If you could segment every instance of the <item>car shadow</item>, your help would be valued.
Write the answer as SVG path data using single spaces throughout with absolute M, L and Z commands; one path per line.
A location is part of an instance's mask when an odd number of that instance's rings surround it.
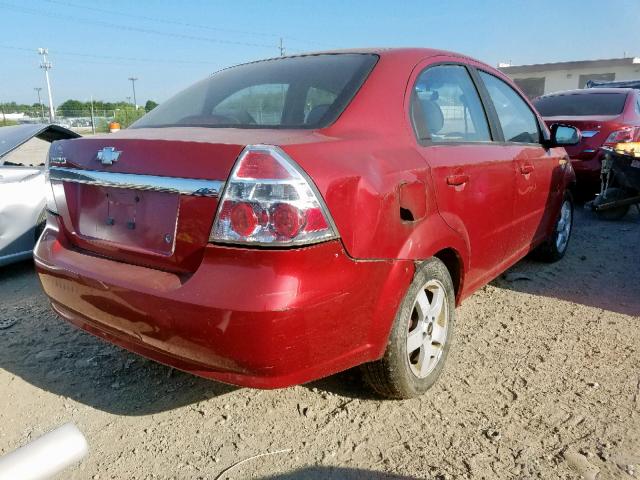
M 640 244 L 640 214 L 634 208 L 621 221 L 607 221 L 599 219 L 593 212 L 584 208 L 584 204 L 576 204 L 574 212 L 574 225 L 568 249 L 564 257 L 556 263 L 543 263 L 535 260 L 535 256 L 531 255 L 518 263 L 492 282 L 493 286 L 530 294 L 555 298 L 574 303 L 633 316 L 640 315 L 640 283 L 637 275 L 640 270 L 640 256 L 637 249 Z
M 0 268 L 0 321 L 16 319 L 16 323 L 5 329 L 0 329 L 0 368 L 39 388 L 112 414 L 130 416 L 146 415 L 171 410 L 230 393 L 238 388 L 184 373 L 143 358 L 107 343 L 73 327 L 60 319 L 52 311 L 40 285 L 31 262 L 23 262 Z M 540 263 L 527 257 L 491 283 L 497 287 L 530 294 L 549 297 L 629 315 L 640 315 L 640 287 L 635 276 L 640 270 L 640 256 L 636 253 L 640 234 L 640 214 L 633 209 L 621 222 L 603 222 L 578 205 L 575 211 L 575 226 L 567 253 L 561 261 L 553 264 Z M 379 399 L 365 383 L 357 367 L 307 384 L 307 388 L 356 399 Z
M 316 390 L 351 399 L 366 400 L 381 400 L 381 397 L 377 395 L 365 381 L 363 376 L 359 367 L 355 367 L 318 380 L 304 384 L 303 387 L 316 391 Z
M 316 466 L 314 467 L 301 468 L 289 473 L 280 474 L 276 474 L 264 477 L 259 477 L 263 480 L 298 480 L 302 479 L 309 480 L 406 480 L 418 480 L 413 477 L 383 472 L 353 468 L 331 467 L 326 467 Z M 223 476 L 222 478 L 228 478 Z
M 42 290 L 32 262 L 28 261 L 10 265 L 0 270 L 0 322 L 12 318 L 18 321 L 7 329 L 0 329 L 0 368 L 39 388 L 115 415 L 138 416 L 163 412 L 224 395 L 239 388 L 195 376 L 149 360 L 106 342 L 72 326 L 58 317 L 52 310 Z M 358 368 L 354 368 L 304 385 L 308 389 L 356 399 L 378 399 L 365 383 Z
M 188 374 L 146 359 L 100 340 L 60 319 L 51 309 L 40 285 L 31 262 L 21 262 L 0 269 L 0 321 L 14 318 L 17 322 L 5 329 L 0 329 L 0 368 L 39 388 L 106 412 L 118 415 L 135 416 L 159 413 L 224 395 L 238 388 Z

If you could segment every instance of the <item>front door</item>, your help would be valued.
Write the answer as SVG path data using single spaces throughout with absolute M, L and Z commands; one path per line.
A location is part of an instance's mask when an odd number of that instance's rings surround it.
M 519 257 L 546 238 L 559 210 L 562 198 L 561 186 L 562 170 L 562 162 L 564 155 L 563 149 L 547 149 L 542 146 L 541 124 L 536 115 L 522 97 L 504 81 L 487 72 L 479 71 L 479 75 L 494 108 L 504 142 L 502 148 L 513 160 L 513 168 L 515 172 L 515 197 L 513 205 L 513 213 L 514 223 L 507 248 L 513 257 Z

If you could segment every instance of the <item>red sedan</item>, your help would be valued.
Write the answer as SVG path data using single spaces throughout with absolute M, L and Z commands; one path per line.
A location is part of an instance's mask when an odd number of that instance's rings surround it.
M 75 325 L 116 344 L 160 362 L 202 376 L 247 387 L 276 388 L 309 381 L 361 364 L 374 389 L 389 397 L 412 397 L 427 390 L 440 374 L 452 340 L 455 305 L 533 250 L 549 262 L 563 257 L 571 234 L 573 205 L 567 189 L 575 177 L 561 144 L 576 143 L 580 134 L 572 127 L 554 126 L 550 133 L 529 103 L 504 74 L 462 55 L 426 49 L 397 49 L 312 54 L 254 62 L 220 71 L 165 102 L 128 129 L 115 134 L 54 143 L 47 166 L 50 185 L 48 224 L 34 252 L 42 285 L 56 312 Z
M 548 125 L 559 123 L 575 126 L 581 130 L 582 140 L 578 145 L 567 147 L 577 178 L 577 187 L 582 193 L 591 194 L 600 190 L 600 177 L 601 163 L 604 155 L 600 147 L 607 146 L 611 147 L 620 142 L 636 142 L 640 140 L 640 92 L 630 88 L 591 88 L 587 89 L 558 92 L 537 98 L 533 103 Z

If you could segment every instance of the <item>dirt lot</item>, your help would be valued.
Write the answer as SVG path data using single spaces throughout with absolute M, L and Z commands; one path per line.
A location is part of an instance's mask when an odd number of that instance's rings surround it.
M 640 218 L 635 212 L 619 223 L 600 223 L 587 212 L 579 211 L 568 257 L 553 266 L 525 260 L 465 302 L 459 311 L 456 339 L 445 372 L 436 386 L 424 397 L 409 401 L 379 401 L 366 389 L 355 370 L 307 385 L 276 391 L 240 389 L 196 378 L 140 358 L 82 333 L 57 318 L 49 309 L 30 264 L 15 265 L 0 271 L 0 321 L 16 318 L 18 323 L 0 332 L 0 456 L 66 421 L 74 421 L 88 438 L 92 452 L 79 467 L 68 471 L 60 478 L 146 478 L 213 479 L 230 465 L 258 454 L 271 453 L 236 466 L 220 478 L 335 479 L 569 478 L 629 479 L 640 477 Z

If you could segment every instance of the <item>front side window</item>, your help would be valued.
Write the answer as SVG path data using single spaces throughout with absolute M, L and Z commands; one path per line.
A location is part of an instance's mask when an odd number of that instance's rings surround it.
M 320 128 L 328 126 L 342 113 L 365 80 L 379 58 L 371 54 L 321 54 L 269 60 L 246 64 L 223 70 L 196 84 L 163 103 L 133 124 L 133 128 L 184 126 L 250 128 Z
M 336 93 L 323 89 L 315 87 L 310 87 L 307 93 L 304 110 L 305 119 L 305 123 L 314 123 L 316 119 L 321 117 L 331 106 L 336 99 L 337 95 Z
M 441 65 L 428 68 L 419 76 L 414 87 L 412 106 L 412 118 L 415 130 L 421 140 L 428 139 L 435 143 L 449 142 L 490 141 L 491 137 L 486 116 L 477 91 L 466 68 L 460 65 Z
M 540 137 L 538 121 L 536 116 L 531 109 L 522 98 L 513 88 L 503 81 L 493 75 L 480 71 L 479 73 L 487 89 L 496 111 L 500 125 L 502 129 L 505 141 L 509 142 L 526 143 L 540 143 Z

